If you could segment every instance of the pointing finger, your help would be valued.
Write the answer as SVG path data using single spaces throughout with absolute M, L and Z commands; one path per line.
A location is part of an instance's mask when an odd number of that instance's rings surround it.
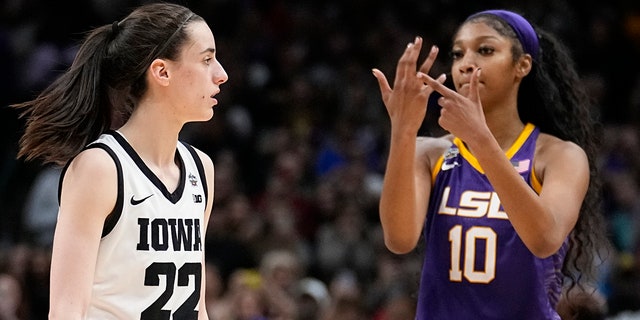
M 479 77 L 481 72 L 481 68 L 477 68 L 472 72 L 470 82 L 469 90 L 469 94 L 468 98 L 472 101 L 477 102 L 479 102 Z
M 456 95 L 456 92 L 446 87 L 444 83 L 446 79 L 446 75 L 442 74 L 436 79 L 434 79 L 428 75 L 420 72 L 418 75 L 419 78 L 435 91 L 439 92 L 443 97 L 452 97 Z

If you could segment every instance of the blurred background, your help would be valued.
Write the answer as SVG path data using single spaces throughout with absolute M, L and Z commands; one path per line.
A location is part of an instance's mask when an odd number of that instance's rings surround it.
M 455 27 L 471 12 L 499 7 L 519 11 L 533 23 L 555 33 L 570 48 L 603 126 L 604 146 L 599 157 L 603 182 L 604 212 L 615 251 L 602 265 L 597 299 L 589 304 L 599 319 L 640 319 L 640 3 L 620 0 L 584 0 L 467 1 L 451 0 L 374 2 L 361 0 L 296 1 L 205 0 L 180 1 L 207 20 L 217 41 L 218 57 L 230 77 L 223 86 L 213 121 L 186 125 L 181 137 L 211 155 L 216 165 L 214 212 L 206 238 L 209 312 L 212 319 L 412 319 L 421 262 L 420 248 L 407 255 L 392 255 L 383 245 L 377 208 L 387 150 L 389 123 L 371 68 L 378 67 L 392 80 L 396 61 L 408 42 L 420 34 L 426 47 L 436 43 L 446 53 Z M 0 0 L 0 267 L 0 319 L 46 319 L 48 304 L 48 275 L 52 237 L 56 219 L 59 168 L 16 159 L 17 145 L 24 121 L 7 105 L 30 99 L 70 65 L 80 40 L 87 29 L 120 20 L 132 7 L 149 1 L 119 0 Z M 438 136 L 437 107 L 430 108 L 421 134 Z M 445 72 L 449 58 L 442 53 L 433 73 Z

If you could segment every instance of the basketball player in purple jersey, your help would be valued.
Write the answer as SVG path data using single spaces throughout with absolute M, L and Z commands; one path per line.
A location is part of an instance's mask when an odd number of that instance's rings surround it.
M 419 240 L 423 238 L 425 255 L 417 304 L 416 319 L 560 319 L 556 307 L 564 288 L 581 288 L 594 278 L 593 257 L 601 243 L 606 243 L 597 206 L 594 158 L 596 150 L 595 127 L 587 97 L 581 86 L 571 58 L 561 44 L 546 32 L 535 28 L 518 13 L 502 10 L 490 10 L 473 14 L 464 21 L 453 37 L 451 78 L 455 91 L 444 86 L 446 75 L 433 78 L 428 75 L 439 51 L 435 45 L 419 69 L 416 63 L 423 43 L 419 36 L 407 46 L 397 65 L 393 89 L 380 69 L 372 70 L 379 84 L 383 101 L 391 119 L 390 147 L 380 204 L 380 215 L 386 247 L 394 253 L 403 254 L 415 249 Z M 442 137 L 416 137 L 426 113 L 427 100 L 435 90 L 440 94 L 438 104 L 442 107 L 438 124 L 450 133 Z

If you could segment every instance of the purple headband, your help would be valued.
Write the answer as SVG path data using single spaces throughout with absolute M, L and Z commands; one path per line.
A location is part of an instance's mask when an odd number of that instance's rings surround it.
M 537 35 L 532 26 L 527 20 L 520 15 L 510 11 L 504 10 L 486 10 L 473 14 L 466 19 L 468 20 L 478 15 L 487 14 L 497 16 L 507 22 L 515 32 L 525 52 L 532 56 L 533 60 L 537 61 L 539 54 L 539 44 Z

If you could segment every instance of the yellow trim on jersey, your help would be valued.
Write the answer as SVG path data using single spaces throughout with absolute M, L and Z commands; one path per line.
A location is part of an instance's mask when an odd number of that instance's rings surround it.
M 531 174 L 530 172 L 531 178 L 530 177 L 531 186 L 537 194 L 540 194 L 542 188 L 542 184 L 536 176 L 533 164 L 532 163 L 531 170 Z
M 442 164 L 444 161 L 444 154 L 442 155 L 440 155 L 436 162 L 436 163 L 432 170 L 432 174 L 431 179 L 432 185 L 435 185 L 436 177 L 437 179 L 437 174 L 440 172 Z M 447 149 L 447 153 L 448 151 L 450 149 Z
M 518 151 L 535 128 L 533 124 L 527 123 L 524 128 L 516 140 L 511 146 L 505 153 L 505 154 L 510 161 L 514 154 Z M 466 146 L 457 136 L 454 140 L 454 144 L 458 146 L 461 155 L 478 171 L 482 174 L 485 174 L 483 170 L 475 157 L 471 153 Z

